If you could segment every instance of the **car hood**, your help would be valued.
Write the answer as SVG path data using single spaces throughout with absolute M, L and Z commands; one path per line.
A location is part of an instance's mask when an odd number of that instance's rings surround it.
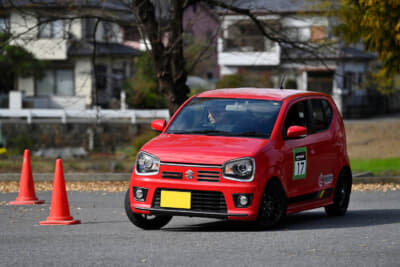
M 250 156 L 253 156 L 270 141 L 266 139 L 252 138 L 232 137 L 197 135 L 161 134 L 143 146 L 142 150 L 159 157 L 161 162 L 187 163 L 198 164 L 202 164 L 221 165 L 225 162 L 232 159 Z

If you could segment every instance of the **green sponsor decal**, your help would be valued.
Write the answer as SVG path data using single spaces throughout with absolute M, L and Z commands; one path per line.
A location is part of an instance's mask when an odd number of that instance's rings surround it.
M 301 148 L 297 148 L 293 149 L 294 168 L 293 169 L 293 180 L 302 179 L 306 178 L 307 164 L 307 148 L 305 147 L 299 147 Z

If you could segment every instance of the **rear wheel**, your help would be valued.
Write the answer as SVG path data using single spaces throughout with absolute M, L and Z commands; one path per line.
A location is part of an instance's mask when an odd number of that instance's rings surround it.
M 153 230 L 162 228 L 164 226 L 169 223 L 169 222 L 172 218 L 172 216 L 159 215 L 151 215 L 135 213 L 132 211 L 130 203 L 129 190 L 126 192 L 125 199 L 125 210 L 128 217 L 132 223 L 138 227 L 139 227 L 146 230 Z
M 334 203 L 331 205 L 325 207 L 325 209 L 326 213 L 330 216 L 341 216 L 345 215 L 346 211 L 347 211 L 350 199 L 351 190 L 352 184 L 352 176 L 350 171 L 345 171 L 345 170 L 340 173 L 336 186 L 334 196 Z
M 287 200 L 285 192 L 280 183 L 276 180 L 272 180 L 266 187 L 264 191 L 260 206 L 257 222 L 259 226 L 264 227 L 271 227 L 277 225 L 286 213 L 287 205 Z

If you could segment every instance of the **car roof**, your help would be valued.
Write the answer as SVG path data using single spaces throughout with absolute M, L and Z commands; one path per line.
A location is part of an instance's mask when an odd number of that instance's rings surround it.
M 291 98 L 306 96 L 330 96 L 323 93 L 307 91 L 288 89 L 282 89 L 260 88 L 227 88 L 225 89 L 221 89 L 206 91 L 201 93 L 197 95 L 197 97 L 212 98 L 241 98 L 271 100 L 277 101 L 281 101 L 286 99 Z

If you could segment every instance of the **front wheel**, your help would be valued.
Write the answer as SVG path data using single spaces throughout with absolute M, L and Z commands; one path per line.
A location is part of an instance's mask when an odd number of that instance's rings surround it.
M 146 230 L 153 230 L 162 228 L 164 226 L 169 223 L 169 222 L 172 218 L 172 216 L 159 215 L 150 215 L 144 214 L 134 213 L 131 208 L 130 202 L 129 189 L 126 193 L 125 198 L 125 210 L 128 217 L 131 222 L 138 227 L 143 229 Z
M 287 205 L 287 200 L 285 192 L 281 185 L 277 180 L 272 180 L 266 187 L 264 191 L 260 206 L 257 222 L 259 226 L 264 227 L 271 227 L 277 225 L 286 213 Z
M 331 205 L 325 207 L 325 210 L 328 216 L 341 216 L 345 215 L 346 212 L 349 204 L 352 184 L 352 176 L 350 171 L 342 171 L 339 176 L 336 186 L 334 196 L 334 203 Z

